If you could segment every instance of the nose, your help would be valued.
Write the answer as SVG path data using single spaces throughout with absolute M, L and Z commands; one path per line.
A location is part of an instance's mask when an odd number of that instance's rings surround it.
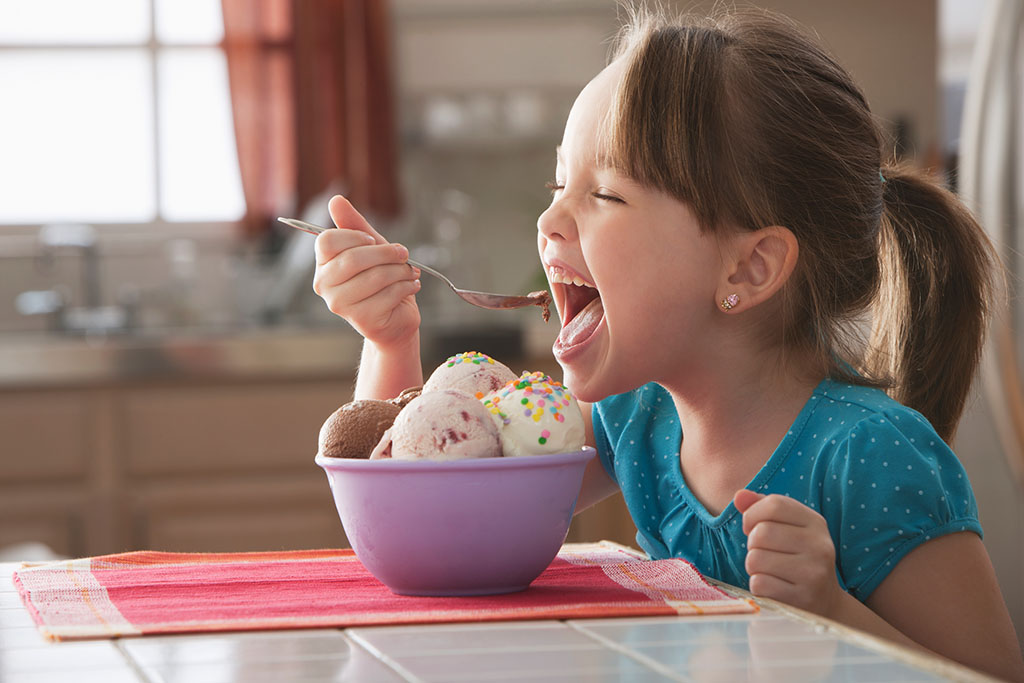
M 538 218 L 537 224 L 539 235 L 550 241 L 562 241 L 573 239 L 576 233 L 575 223 L 563 202 L 556 198 L 551 204 Z

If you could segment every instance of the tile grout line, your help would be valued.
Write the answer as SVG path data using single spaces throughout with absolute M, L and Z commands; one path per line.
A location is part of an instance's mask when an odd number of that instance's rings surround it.
M 673 680 L 685 683 L 689 683 L 689 679 L 663 665 L 657 661 L 603 636 L 573 622 L 564 622 L 569 627 L 617 652 L 624 655 Z
M 138 679 L 144 683 L 165 683 L 163 677 L 158 674 L 154 673 L 155 678 L 147 673 L 139 662 L 123 647 L 121 638 L 117 638 L 112 640 L 112 645 L 121 656 L 131 670 L 134 672 Z
M 373 657 L 387 666 L 409 683 L 425 683 L 423 680 L 409 671 L 395 660 L 357 634 L 348 632 L 348 630 L 342 630 L 343 637 L 344 637 L 373 656 Z
M 520 646 L 512 646 L 500 647 L 496 646 L 443 649 L 426 649 L 420 650 L 412 649 L 404 650 L 401 655 L 419 657 L 442 656 L 456 656 L 480 654 L 487 655 L 492 654 L 570 652 L 588 652 L 599 651 L 603 648 L 593 643 L 566 644 L 547 645 L 535 644 Z

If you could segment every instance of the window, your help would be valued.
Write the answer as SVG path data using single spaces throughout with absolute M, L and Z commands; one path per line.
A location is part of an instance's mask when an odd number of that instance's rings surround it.
M 244 215 L 244 205 L 236 154 L 226 64 L 220 45 L 224 32 L 218 0 L 0 0 L 0 158 L 0 224 L 33 224 L 67 220 L 97 223 L 232 221 Z

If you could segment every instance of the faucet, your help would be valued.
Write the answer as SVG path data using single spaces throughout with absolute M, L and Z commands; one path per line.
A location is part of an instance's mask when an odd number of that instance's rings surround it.
M 125 332 L 132 327 L 134 315 L 130 307 L 119 305 L 102 306 L 100 275 L 100 261 L 95 229 L 91 225 L 72 223 L 43 225 L 39 232 L 39 241 L 42 246 L 40 258 L 44 264 L 52 264 L 56 258 L 55 254 L 58 249 L 68 247 L 78 250 L 81 256 L 81 306 L 68 307 L 65 298 L 58 289 L 24 292 L 18 295 L 16 302 L 19 312 L 26 315 L 49 314 L 53 320 L 52 326 L 57 331 L 67 333 L 100 333 Z
M 69 223 L 65 224 L 49 224 L 41 226 L 38 239 L 44 248 L 44 256 L 49 262 L 53 249 L 60 247 L 78 248 L 82 256 L 82 276 L 83 306 L 91 309 L 98 308 L 101 302 L 98 253 L 95 230 L 92 226 L 84 224 Z

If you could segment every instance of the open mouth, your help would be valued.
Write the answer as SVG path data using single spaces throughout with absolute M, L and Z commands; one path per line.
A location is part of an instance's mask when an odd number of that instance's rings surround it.
M 561 328 L 556 345 L 566 348 L 580 344 L 591 337 L 603 319 L 603 306 L 599 292 L 593 285 L 577 275 L 572 275 L 561 269 L 552 267 L 549 271 L 549 280 L 558 293 L 561 304 Z

